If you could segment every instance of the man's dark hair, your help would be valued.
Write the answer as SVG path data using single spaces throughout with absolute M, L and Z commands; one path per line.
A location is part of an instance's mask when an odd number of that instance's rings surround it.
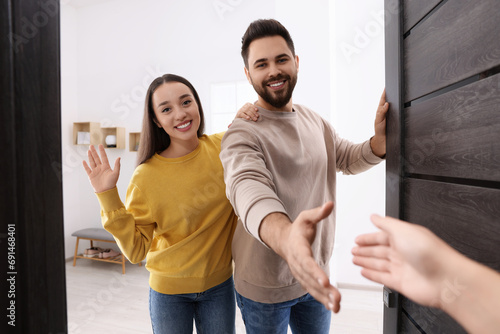
M 283 37 L 292 53 L 293 56 L 295 56 L 294 44 L 292 39 L 288 31 L 281 23 L 276 20 L 272 19 L 260 19 L 251 23 L 247 29 L 242 39 L 242 45 L 241 54 L 243 58 L 246 68 L 248 68 L 248 64 L 249 46 L 252 41 L 265 37 L 279 36 Z

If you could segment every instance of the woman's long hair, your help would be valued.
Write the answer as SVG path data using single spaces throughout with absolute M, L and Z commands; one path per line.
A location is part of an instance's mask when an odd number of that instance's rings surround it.
M 195 99 L 199 109 L 200 119 L 200 125 L 197 132 L 197 136 L 200 137 L 204 134 L 204 115 L 200 99 L 197 92 L 191 83 L 183 77 L 173 74 L 166 74 L 155 79 L 150 85 L 146 95 L 142 131 L 140 137 L 137 159 L 137 164 L 139 165 L 145 162 L 149 159 L 156 153 L 160 153 L 169 147 L 170 143 L 170 137 L 163 128 L 159 128 L 155 122 L 157 122 L 153 107 L 152 100 L 153 94 L 158 87 L 165 83 L 174 82 L 178 82 L 187 86 L 191 91 Z

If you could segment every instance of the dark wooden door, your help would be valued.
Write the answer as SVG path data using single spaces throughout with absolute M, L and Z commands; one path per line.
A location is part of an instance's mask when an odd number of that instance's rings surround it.
M 386 82 L 387 98 L 391 105 L 388 120 L 387 183 L 387 215 L 426 226 L 460 252 L 500 272 L 500 0 L 386 0 Z M 384 333 L 465 333 L 464 329 L 442 311 L 417 305 L 403 296 L 386 289 L 387 302 L 384 311 Z M 455 282 L 449 282 L 450 289 L 440 297 L 451 300 L 460 289 L 454 289 Z
M 1 187 L 0 216 L 0 251 L 1 263 L 0 278 L 2 315 L 0 325 L 0 333 L 67 333 L 66 299 L 61 170 L 61 150 L 59 50 L 59 1 L 50 0 L 30 1 L 0 0 L 0 140 L 2 157 L 0 165 Z

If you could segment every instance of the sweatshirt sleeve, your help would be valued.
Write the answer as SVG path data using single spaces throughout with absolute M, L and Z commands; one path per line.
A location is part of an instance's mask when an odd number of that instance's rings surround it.
M 341 138 L 329 123 L 325 121 L 325 125 L 331 132 L 334 139 L 334 143 L 336 152 L 336 168 L 345 175 L 351 175 L 363 172 L 371 168 L 385 159 L 383 159 L 378 157 L 371 151 L 370 140 L 357 144 L 355 144 L 343 138 Z
M 261 239 L 259 235 L 259 228 L 262 221 L 268 214 L 278 212 L 287 215 L 286 211 L 282 202 L 278 197 L 276 193 L 276 188 L 273 182 L 271 173 L 266 167 L 264 156 L 258 138 L 241 122 L 234 122 L 230 129 L 226 134 L 222 140 L 220 157 L 224 168 L 224 177 L 226 185 L 226 194 L 236 213 L 242 222 L 246 230 L 257 239 L 265 246 L 268 247 Z
M 103 227 L 112 234 L 121 250 L 131 263 L 137 263 L 145 259 L 150 247 L 153 236 L 155 226 L 149 206 L 144 196 L 139 189 L 135 185 L 131 183 L 127 191 L 127 209 L 121 201 L 116 187 L 107 191 L 96 194 L 101 206 L 101 216 Z

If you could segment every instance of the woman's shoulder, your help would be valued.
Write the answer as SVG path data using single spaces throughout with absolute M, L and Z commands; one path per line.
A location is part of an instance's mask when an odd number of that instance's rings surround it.
M 211 145 L 220 146 L 222 139 L 225 133 L 226 132 L 219 132 L 221 133 L 217 133 L 209 135 L 203 134 L 199 139 L 202 144 L 203 142 L 203 145 Z
M 144 177 L 146 175 L 150 175 L 155 172 L 158 168 L 155 163 L 155 158 L 156 154 L 150 158 L 136 167 L 132 175 L 132 180 L 136 179 L 140 179 Z

